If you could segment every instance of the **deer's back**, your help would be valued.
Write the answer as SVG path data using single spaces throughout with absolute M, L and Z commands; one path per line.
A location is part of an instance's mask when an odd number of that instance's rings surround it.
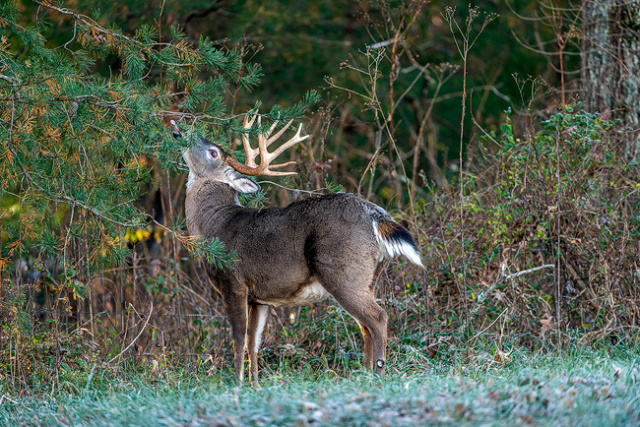
M 370 268 L 375 265 L 378 250 L 373 231 L 372 220 L 361 199 L 349 194 L 340 193 L 298 201 L 284 208 L 272 208 L 259 210 L 236 207 L 227 211 L 226 218 L 210 228 L 211 234 L 205 237 L 218 237 L 226 244 L 228 249 L 236 252 L 239 261 L 232 270 L 212 271 L 212 278 L 223 286 L 225 281 L 236 280 L 247 285 L 254 300 L 274 305 L 298 305 L 302 302 L 312 302 L 324 296 L 317 283 L 317 276 L 325 269 Z M 292 298 L 291 304 L 285 302 Z

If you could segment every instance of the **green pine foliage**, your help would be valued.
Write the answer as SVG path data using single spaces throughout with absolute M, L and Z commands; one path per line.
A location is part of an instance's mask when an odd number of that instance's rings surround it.
M 240 50 L 217 48 L 209 38 L 201 37 L 196 44 L 189 41 L 180 28 L 173 28 L 160 39 L 157 27 L 142 25 L 132 34 L 125 34 L 117 28 L 102 26 L 94 19 L 46 2 L 35 1 L 44 11 L 41 15 L 53 14 L 73 28 L 73 38 L 58 46 L 46 37 L 48 25 L 46 19 L 39 19 L 36 25 L 22 26 L 28 17 L 21 16 L 19 4 L 10 2 L 0 5 L 0 141 L 0 202 L 5 213 L 1 224 L 2 250 L 0 260 L 3 266 L 29 253 L 33 256 L 54 257 L 69 270 L 67 263 L 71 248 L 84 245 L 83 265 L 89 268 L 123 261 L 129 254 L 124 237 L 127 231 L 139 229 L 149 223 L 152 216 L 135 205 L 146 189 L 159 187 L 160 176 L 184 171 L 180 154 L 187 142 L 172 137 L 168 122 L 173 119 L 195 132 L 219 139 L 241 128 L 242 117 L 231 115 L 227 106 L 230 87 L 250 91 L 261 81 L 261 67 L 256 64 L 247 64 Z M 276 107 L 264 116 L 266 120 L 299 117 L 319 96 L 312 91 L 299 103 L 287 109 Z M 206 258 L 222 264 L 231 259 L 220 242 L 206 242 L 191 245 L 199 256 L 210 250 Z M 105 57 L 122 65 L 118 70 L 105 66 Z

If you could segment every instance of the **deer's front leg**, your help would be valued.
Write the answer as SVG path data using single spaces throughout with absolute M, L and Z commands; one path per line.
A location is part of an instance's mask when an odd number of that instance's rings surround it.
M 259 387 L 258 378 L 258 354 L 264 335 L 269 314 L 269 306 L 263 305 L 249 305 L 249 312 L 247 336 L 247 349 L 249 356 L 249 364 L 251 379 L 250 377 L 251 382 L 255 387 Z
M 242 289 L 233 291 L 226 295 L 224 299 L 228 318 L 231 328 L 233 342 L 234 356 L 234 368 L 236 380 L 238 384 L 243 383 L 244 369 L 245 343 L 247 328 L 247 313 L 248 309 L 247 300 L 247 291 L 246 287 L 242 287 Z

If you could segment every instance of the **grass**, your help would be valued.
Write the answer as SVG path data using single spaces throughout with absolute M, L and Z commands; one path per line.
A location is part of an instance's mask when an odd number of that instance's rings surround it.
M 177 369 L 145 368 L 141 373 L 125 375 L 106 370 L 76 373 L 23 396 L 3 394 L 0 409 L 0 423 L 5 425 L 263 425 L 400 425 L 450 424 L 457 425 L 638 425 L 640 421 L 640 372 L 637 353 L 629 351 L 612 354 L 585 350 L 572 354 L 548 355 L 514 352 L 509 357 L 481 354 L 468 359 L 449 362 L 412 356 L 404 357 L 384 379 L 358 370 L 343 377 L 328 369 L 281 368 L 263 373 L 262 389 L 234 386 L 227 375 L 219 372 L 194 374 Z

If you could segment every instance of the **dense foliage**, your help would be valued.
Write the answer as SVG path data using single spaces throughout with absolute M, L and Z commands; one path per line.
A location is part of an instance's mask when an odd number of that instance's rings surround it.
M 246 63 L 240 51 L 219 49 L 205 36 L 192 44 L 177 27 L 171 27 L 171 41 L 160 42 L 157 28 L 142 25 L 129 37 L 119 30 L 100 26 L 94 19 L 54 6 L 47 6 L 50 13 L 68 17 L 73 28 L 73 37 L 60 46 L 49 48 L 43 34 L 49 25 L 45 17 L 31 27 L 20 26 L 21 17 L 15 4 L 6 3 L 0 12 L 2 28 L 0 101 L 2 105 L 1 150 L 0 172 L 2 179 L 0 199 L 7 209 L 3 219 L 3 246 L 0 260 L 3 264 L 32 254 L 64 265 L 62 287 L 77 283 L 78 260 L 82 259 L 84 278 L 97 267 L 123 262 L 131 253 L 125 241 L 142 240 L 155 231 L 155 237 L 172 226 L 136 206 L 141 194 L 157 188 L 167 176 L 185 169 L 179 158 L 182 149 L 164 125 L 171 119 L 186 120 L 193 133 L 213 133 L 217 140 L 238 128 L 224 101 L 229 85 L 249 91 L 258 83 L 261 74 L 259 65 Z M 264 117 L 278 117 L 281 121 L 298 115 L 318 98 L 313 92 L 299 104 L 287 109 L 275 108 Z M 177 229 L 180 240 L 195 251 L 209 249 L 214 258 L 227 256 L 218 246 L 186 239 Z M 117 70 L 109 69 L 109 75 L 101 75 L 104 58 L 122 63 Z M 150 224 L 150 220 L 161 226 L 163 230 L 135 231 Z M 163 205 L 165 218 L 172 207 Z

